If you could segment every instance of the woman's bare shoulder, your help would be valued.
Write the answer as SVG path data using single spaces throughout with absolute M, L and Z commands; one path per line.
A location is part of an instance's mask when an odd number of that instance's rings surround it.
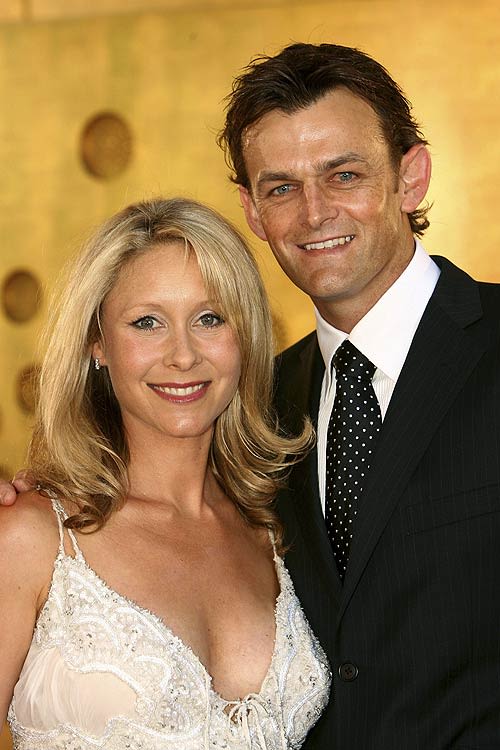
M 36 491 L 21 493 L 13 506 L 0 507 L 0 626 L 0 723 L 4 717 L 24 660 L 30 646 L 37 615 L 48 594 L 59 546 L 58 524 L 49 499 L 42 496 Z
M 57 553 L 59 538 L 57 519 L 50 499 L 35 490 L 19 493 L 16 503 L 11 506 L 0 506 L 0 565 L 3 558 L 9 558 L 12 562 L 12 556 L 17 554 L 20 563 L 25 562 L 27 556 L 32 561 L 35 555 L 41 555 L 41 564 L 45 558 Z
M 52 506 L 52 501 L 46 494 L 35 489 L 32 489 L 28 491 L 20 492 L 17 496 L 16 502 L 10 506 L 0 506 L 0 525 L 7 524 L 25 523 L 31 520 L 43 524 L 46 522 L 54 524 L 55 518 L 55 513 Z

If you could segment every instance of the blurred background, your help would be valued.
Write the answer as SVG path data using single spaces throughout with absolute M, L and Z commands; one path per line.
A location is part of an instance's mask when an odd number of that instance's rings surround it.
M 406 91 L 430 144 L 435 169 L 429 198 L 434 204 L 425 244 L 428 251 L 446 255 L 478 279 L 500 281 L 500 223 L 493 214 L 500 189 L 500 4 L 495 0 L 415 0 L 410 4 L 393 0 L 59 0 L 0 0 L 0 274 L 0 475 L 9 479 L 23 463 L 35 395 L 32 385 L 38 362 L 37 341 L 51 289 L 60 268 L 97 223 L 129 202 L 159 194 L 183 194 L 210 203 L 245 231 L 256 252 L 272 302 L 279 347 L 288 345 L 314 327 L 309 301 L 282 275 L 269 250 L 247 231 L 235 187 L 228 180 L 223 157 L 214 140 L 223 120 L 223 100 L 234 76 L 258 53 L 272 54 L 291 41 L 332 42 L 359 47 L 383 63 Z M 0 739 L 0 750 L 11 748 L 6 729 Z

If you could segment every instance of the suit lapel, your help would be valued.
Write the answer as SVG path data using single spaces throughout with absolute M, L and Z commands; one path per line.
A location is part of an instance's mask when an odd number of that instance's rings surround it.
M 362 508 L 352 543 L 349 564 L 342 592 L 339 615 L 341 617 L 384 529 L 399 501 L 406 485 L 443 418 L 487 346 L 486 336 L 470 336 L 466 329 L 482 316 L 478 287 L 472 279 L 444 259 L 436 259 L 442 270 L 438 284 L 422 318 L 395 389 L 381 432 L 379 443 L 362 500 Z
M 339 599 L 341 587 L 325 525 L 324 518 L 320 503 L 317 462 L 317 452 L 315 447 L 306 458 L 294 467 L 289 481 L 298 527 L 303 538 L 309 557 L 313 558 L 316 569 L 320 571 L 321 580 L 327 596 Z M 294 399 L 295 404 L 300 414 L 308 414 L 316 429 L 324 367 L 316 336 L 315 335 L 300 354 L 301 364 L 300 371 L 303 378 L 301 383 L 295 384 L 296 389 Z

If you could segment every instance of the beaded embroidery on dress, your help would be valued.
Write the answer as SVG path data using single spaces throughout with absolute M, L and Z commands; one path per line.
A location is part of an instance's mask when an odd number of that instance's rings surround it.
M 328 662 L 302 611 L 283 561 L 275 554 L 275 562 L 280 588 L 275 610 L 276 635 L 272 660 L 258 694 L 250 694 L 240 701 L 226 701 L 213 689 L 210 675 L 191 649 L 169 630 L 161 619 L 109 588 L 87 564 L 70 529 L 68 533 L 74 548 L 74 557 L 65 553 L 62 522 L 66 514 L 57 500 L 51 500 L 59 522 L 60 543 L 49 594 L 37 621 L 31 646 L 15 689 L 8 716 L 15 750 L 169 750 L 283 750 L 299 748 L 327 703 L 331 678 Z

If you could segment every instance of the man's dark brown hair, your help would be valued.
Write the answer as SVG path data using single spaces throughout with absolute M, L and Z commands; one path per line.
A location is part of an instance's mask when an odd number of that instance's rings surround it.
M 428 144 L 411 113 L 411 105 L 396 82 L 392 79 L 384 67 L 368 55 L 354 48 L 331 44 L 314 44 L 296 43 L 285 48 L 275 56 L 260 56 L 254 59 L 234 81 L 232 91 L 226 99 L 226 123 L 218 138 L 218 142 L 225 152 L 226 160 L 233 172 L 231 181 L 250 189 L 243 153 L 243 137 L 247 129 L 267 114 L 275 110 L 290 114 L 310 106 L 331 91 L 339 87 L 345 88 L 368 103 L 378 116 L 382 132 L 388 145 L 395 169 L 399 166 L 402 156 L 415 144 Z M 429 207 L 425 206 L 409 214 L 411 230 L 421 236 L 430 224 L 426 216 Z

